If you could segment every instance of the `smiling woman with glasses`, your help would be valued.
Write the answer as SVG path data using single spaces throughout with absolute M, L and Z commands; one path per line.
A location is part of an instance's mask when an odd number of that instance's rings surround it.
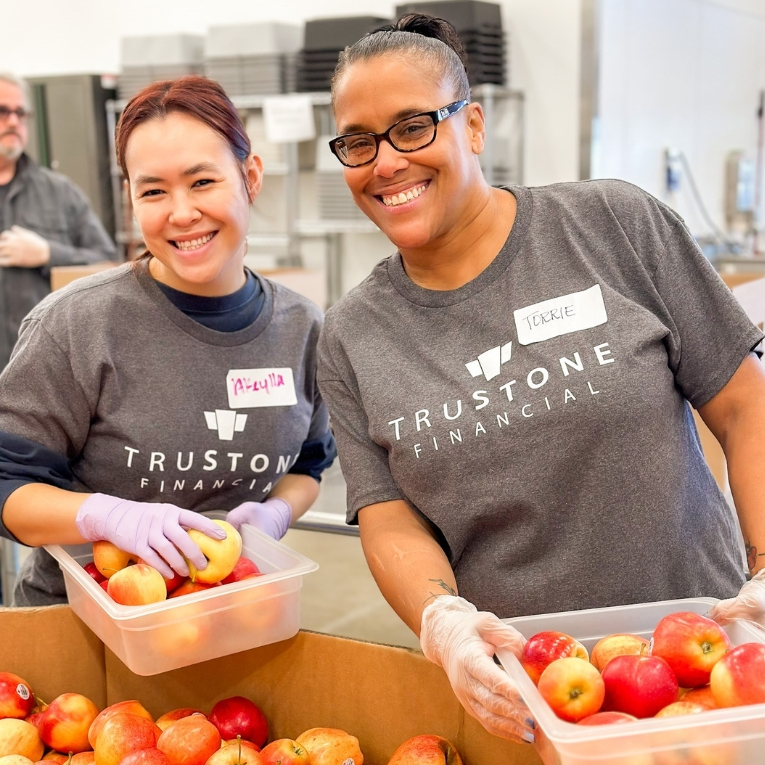
M 382 133 L 350 133 L 337 137 L 329 142 L 330 149 L 345 167 L 358 167 L 369 163 L 376 159 L 380 142 L 385 140 L 398 151 L 404 153 L 416 151 L 430 145 L 436 138 L 438 124 L 468 105 L 468 100 L 459 100 L 433 111 L 423 112 L 399 120 Z
M 338 136 L 330 142 L 356 204 L 397 247 L 364 281 L 329 310 L 319 343 L 318 383 L 329 408 L 347 490 L 347 521 L 358 524 L 369 567 L 389 604 L 419 636 L 425 656 L 443 667 L 462 706 L 491 732 L 517 741 L 534 741 L 534 724 L 511 682 L 490 658 L 498 645 L 520 654 L 525 639 L 501 618 L 704 596 L 727 599 L 711 612 L 722 624 L 733 615 L 765 622 L 765 495 L 758 485 L 765 469 L 765 372 L 750 351 L 763 339 L 705 258 L 679 217 L 668 207 L 629 183 L 605 180 L 495 189 L 485 182 L 479 162 L 486 134 L 481 105 L 471 101 L 462 48 L 453 28 L 443 20 L 412 13 L 344 50 L 333 77 L 332 97 Z M 744 566 L 729 508 L 704 462 L 689 404 L 696 408 L 725 448 L 738 515 L 750 553 L 751 582 L 745 583 Z

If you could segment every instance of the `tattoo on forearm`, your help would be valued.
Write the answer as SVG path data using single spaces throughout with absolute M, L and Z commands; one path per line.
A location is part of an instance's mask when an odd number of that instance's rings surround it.
M 449 595 L 456 596 L 457 594 L 456 590 L 453 588 L 442 579 L 429 579 L 428 581 L 433 583 L 439 586 L 444 592 L 437 592 L 435 593 L 431 591 L 429 597 L 423 603 L 427 603 L 431 600 L 436 598 L 441 595 L 445 593 Z
M 750 573 L 754 572 L 757 565 L 757 558 L 765 556 L 765 552 L 759 553 L 756 547 L 748 542 L 745 542 L 745 547 L 747 558 L 747 563 Z

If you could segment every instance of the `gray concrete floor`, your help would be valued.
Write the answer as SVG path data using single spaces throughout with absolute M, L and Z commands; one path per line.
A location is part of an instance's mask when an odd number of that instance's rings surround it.
M 287 545 L 319 564 L 318 570 L 304 577 L 301 593 L 301 627 L 310 630 L 357 639 L 419 649 L 419 641 L 384 600 L 367 566 L 358 536 L 297 529 L 291 529 L 282 541 Z M 345 485 L 339 467 L 336 462 L 323 477 L 319 497 L 312 510 L 345 516 Z

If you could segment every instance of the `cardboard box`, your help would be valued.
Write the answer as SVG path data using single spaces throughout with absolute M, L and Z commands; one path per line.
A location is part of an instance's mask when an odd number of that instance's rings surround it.
M 55 291 L 65 286 L 76 279 L 91 275 L 119 265 L 118 263 L 110 261 L 105 261 L 86 265 L 60 266 L 55 266 L 50 269 L 50 273 L 51 291 Z
M 385 765 L 396 748 L 411 736 L 428 732 L 446 737 L 459 749 L 466 765 L 541 765 L 535 749 L 528 745 L 517 745 L 490 735 L 460 707 L 442 670 L 414 651 L 305 632 L 288 640 L 154 676 L 143 677 L 132 674 L 65 605 L 46 608 L 0 609 L 0 670 L 14 672 L 26 680 L 38 696 L 47 702 L 64 692 L 83 693 L 101 708 L 121 700 L 138 699 L 156 716 L 182 706 L 198 707 L 207 713 L 217 700 L 236 695 L 248 696 L 263 709 L 270 723 L 270 739 L 296 736 L 311 727 L 338 727 L 358 737 L 368 765 Z

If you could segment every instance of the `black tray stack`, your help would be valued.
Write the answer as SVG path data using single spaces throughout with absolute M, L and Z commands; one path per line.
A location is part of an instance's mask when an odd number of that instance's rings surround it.
M 476 0 L 435 0 L 422 2 L 409 2 L 395 7 L 396 19 L 408 13 L 422 13 L 445 19 L 454 26 L 467 53 L 467 67 L 468 77 L 471 87 L 486 83 L 506 85 L 506 45 L 502 26 L 500 5 L 493 3 Z
M 356 16 L 352 17 L 325 18 L 306 21 L 304 29 L 304 45 L 299 57 L 297 80 L 297 90 L 301 92 L 317 92 L 329 90 L 332 76 L 338 60 L 339 53 L 346 47 L 352 44 L 365 35 L 390 22 L 390 19 L 368 16 Z

